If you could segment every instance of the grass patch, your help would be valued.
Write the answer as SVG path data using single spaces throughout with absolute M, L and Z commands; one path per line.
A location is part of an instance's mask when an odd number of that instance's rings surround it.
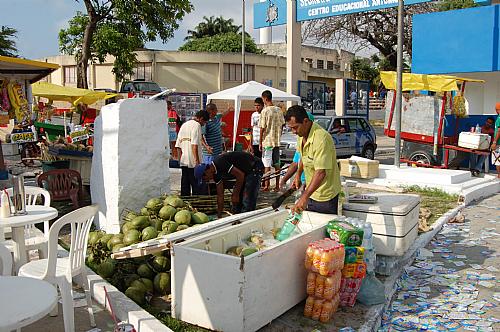
M 406 193 L 418 194 L 421 198 L 420 209 L 427 209 L 432 213 L 428 220 L 428 225 L 431 225 L 445 213 L 451 209 L 455 208 L 458 203 L 458 195 L 449 194 L 441 190 L 436 188 L 432 188 L 415 186 L 404 187 Z
M 158 319 L 165 325 L 175 332 L 205 332 L 210 330 L 205 329 L 176 319 L 171 317 L 170 313 L 163 311 L 159 311 L 151 306 L 147 305 L 142 307 Z

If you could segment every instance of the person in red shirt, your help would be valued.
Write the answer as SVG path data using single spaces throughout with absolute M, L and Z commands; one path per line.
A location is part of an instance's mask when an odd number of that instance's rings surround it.
M 478 176 L 480 173 L 486 159 L 486 155 L 482 155 L 472 154 L 470 156 L 471 172 L 473 176 Z M 490 135 L 491 139 L 491 142 L 493 142 L 494 134 L 494 127 L 495 121 L 493 117 L 488 117 L 485 123 L 481 128 L 481 133 Z
M 173 159 L 177 159 L 177 151 L 175 148 L 176 141 L 178 132 L 179 132 L 182 123 L 176 111 L 173 107 L 171 101 L 167 101 L 168 128 L 169 132 L 170 151 L 171 151 Z

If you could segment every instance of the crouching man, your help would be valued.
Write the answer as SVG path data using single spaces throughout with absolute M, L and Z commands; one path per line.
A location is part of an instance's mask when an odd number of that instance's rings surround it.
M 198 181 L 203 182 L 213 181 L 216 183 L 217 197 L 217 216 L 221 218 L 224 205 L 224 200 L 225 180 L 235 180 L 231 198 L 232 208 L 232 213 L 238 213 L 251 211 L 255 210 L 261 181 L 264 169 L 264 165 L 260 159 L 246 152 L 229 152 L 218 156 L 209 164 L 201 164 L 195 168 L 195 176 Z M 226 186 L 230 183 L 226 181 Z

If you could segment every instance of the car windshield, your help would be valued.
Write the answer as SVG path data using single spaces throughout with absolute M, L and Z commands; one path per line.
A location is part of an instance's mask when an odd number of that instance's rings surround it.
M 331 122 L 331 118 L 318 118 L 314 120 L 316 121 L 315 122 L 319 124 L 323 129 L 328 130 L 329 127 Z
M 153 82 L 135 82 L 133 83 L 136 91 L 144 91 L 157 92 L 161 92 L 161 89 L 158 84 L 157 84 Z

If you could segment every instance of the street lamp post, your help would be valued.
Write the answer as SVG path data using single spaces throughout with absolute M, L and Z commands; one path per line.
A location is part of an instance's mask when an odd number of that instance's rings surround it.
M 242 61 L 241 76 L 241 80 L 243 84 L 245 81 L 245 6 L 245 0 L 242 0 L 242 47 L 241 45 L 242 51 Z
M 397 53 L 397 73 L 395 111 L 395 150 L 394 165 L 399 168 L 400 166 L 401 138 L 401 128 L 402 106 L 402 94 L 403 60 L 403 40 L 404 18 L 404 4 L 403 0 L 398 0 L 398 16 L 397 20 L 398 24 Z

